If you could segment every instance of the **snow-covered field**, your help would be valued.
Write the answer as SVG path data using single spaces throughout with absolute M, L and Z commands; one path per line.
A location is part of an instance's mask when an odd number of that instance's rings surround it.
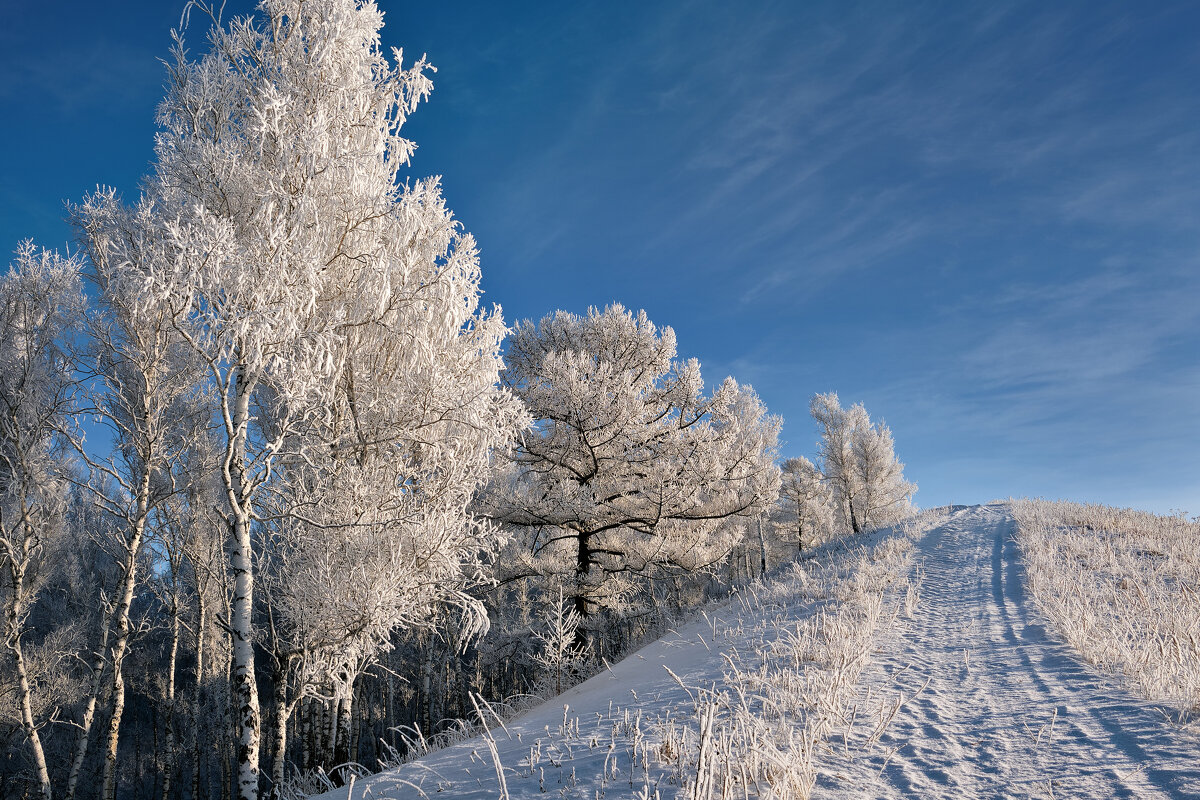
M 715 608 L 590 680 L 507 724 L 488 717 L 491 731 L 326 796 L 359 798 L 636 797 L 726 798 L 759 797 L 859 797 L 982 798 L 1005 797 L 1200 798 L 1200 739 L 1130 691 L 1122 680 L 1098 672 L 1048 632 L 1044 619 L 1027 594 L 1011 506 L 996 504 L 922 515 L 899 532 L 879 534 L 864 550 L 822 553 L 821 557 Z
M 1015 502 L 1014 511 L 1019 531 L 1018 537 L 1029 578 L 1029 587 L 1040 609 L 1053 621 L 1055 629 L 1100 669 L 1127 676 L 1145 697 L 1175 709 L 1183 720 L 1200 715 L 1200 524 L 1179 516 L 1161 516 L 1139 511 L 1073 503 L 1027 500 Z

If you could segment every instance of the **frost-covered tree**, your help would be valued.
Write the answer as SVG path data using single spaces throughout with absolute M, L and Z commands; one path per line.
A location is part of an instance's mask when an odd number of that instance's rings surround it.
M 388 562 L 396 570 L 427 570 L 440 581 L 409 606 L 390 597 L 390 605 L 423 610 L 437 599 L 473 609 L 458 581 L 476 568 L 479 546 L 465 505 L 486 470 L 488 449 L 507 439 L 519 413 L 496 385 L 503 324 L 499 314 L 480 311 L 477 249 L 446 208 L 436 178 L 407 183 L 401 177 L 415 146 L 399 133 L 407 117 L 432 88 L 424 60 L 404 70 L 390 62 L 378 45 L 382 15 L 374 3 L 351 0 L 262 0 L 257 15 L 214 26 L 209 51 L 193 62 L 178 43 L 160 110 L 155 169 L 142 202 L 159 218 L 171 256 L 147 275 L 144 290 L 173 304 L 177 329 L 202 361 L 216 399 L 233 590 L 228 626 L 232 641 L 234 700 L 238 715 L 238 796 L 252 799 L 258 791 L 261 718 L 255 667 L 255 562 L 263 551 L 259 510 L 268 491 L 288 484 L 279 474 L 306 469 L 336 492 L 347 460 L 371 476 L 374 503 L 361 524 L 378 531 L 381 517 L 405 528 L 398 541 L 420 545 Z M 346 505 L 324 497 L 311 518 L 284 500 L 270 503 L 325 536 L 359 523 Z M 400 624 L 420 616 L 407 612 L 391 617 Z
M 861 532 L 861 523 L 856 504 L 859 487 L 853 464 L 852 443 L 856 429 L 870 425 L 865 409 L 860 403 L 848 409 L 842 409 L 837 393 L 815 394 L 810 405 L 811 413 L 819 428 L 821 437 L 818 443 L 818 465 L 822 474 L 833 490 L 834 498 L 842 521 L 855 533 Z
M 154 529 L 154 516 L 171 496 L 199 476 L 179 475 L 176 469 L 207 423 L 208 407 L 199 390 L 203 375 L 194 351 L 176 330 L 177 317 L 183 314 L 178 305 L 154 292 L 143 292 L 149 275 L 164 271 L 173 252 L 152 210 L 145 205 L 133 212 L 122 207 L 110 189 L 89 197 L 73 214 L 97 299 L 87 325 L 88 343 L 80 365 L 91 378 L 92 412 L 112 433 L 114 455 L 105 460 L 81 451 L 95 476 L 89 483 L 93 500 L 118 522 L 100 542 L 120 568 L 108 618 L 100 625 L 108 636 L 100 636 L 110 678 L 101 798 L 114 799 L 119 736 L 125 701 L 124 663 L 132 630 L 130 611 L 139 584 L 144 545 Z M 83 716 L 77 750 L 68 780 L 67 798 L 72 797 L 86 752 L 95 696 L 93 692 Z
M 806 539 L 811 543 L 833 529 L 833 499 L 831 490 L 820 470 L 805 456 L 786 460 L 782 465 L 781 476 L 779 533 L 786 539 L 795 539 L 797 552 L 802 553 Z
M 48 570 L 45 555 L 63 535 L 71 474 L 63 452 L 78 435 L 73 428 L 78 405 L 78 390 L 67 345 L 81 318 L 83 305 L 78 261 L 34 248 L 30 242 L 21 245 L 7 274 L 0 278 L 0 601 L 3 605 L 3 665 L 14 673 L 19 716 L 29 746 L 41 797 L 51 800 L 52 788 L 40 730 L 47 720 L 39 717 L 38 682 L 41 677 L 32 671 L 24 643 L 28 615 Z
M 586 648 L 579 647 L 578 636 L 582 620 L 575 608 L 565 601 L 560 587 L 557 596 L 557 602 L 547 606 L 542 622 L 542 629 L 532 631 L 540 647 L 534 655 L 534 662 L 546 672 L 548 684 L 552 683 L 554 697 L 563 692 L 565 678 L 577 677 L 587 661 Z
M 909 510 L 909 501 L 917 487 L 903 479 L 903 464 L 896 459 L 890 430 L 882 423 L 872 424 L 862 403 L 843 409 L 836 393 L 816 394 L 811 403 L 812 416 L 817 421 L 821 435 L 818 447 L 820 471 L 833 490 L 835 503 L 849 528 L 855 533 L 893 521 Z
M 778 470 L 773 462 L 779 426 L 750 388 L 728 379 L 706 398 L 697 360 L 677 361 L 674 331 L 656 328 L 642 311 L 635 315 L 616 305 L 581 316 L 559 311 L 537 324 L 520 323 L 510 341 L 503 381 L 525 404 L 535 424 L 510 454 L 511 472 L 491 488 L 486 500 L 494 517 L 520 532 L 509 570 L 560 578 L 574 609 L 586 622 L 598 608 L 617 608 L 638 589 L 637 577 L 666 566 L 696 571 L 723 558 L 735 542 L 726 533 L 739 529 L 721 523 L 737 514 L 752 518 L 773 503 L 778 493 Z
M 906 481 L 903 474 L 903 464 L 895 456 L 893 439 L 890 428 L 881 421 L 857 430 L 852 441 L 852 453 L 855 476 L 860 487 L 858 504 L 863 525 L 874 527 L 892 523 L 906 516 L 911 510 L 911 498 L 917 489 L 916 484 Z

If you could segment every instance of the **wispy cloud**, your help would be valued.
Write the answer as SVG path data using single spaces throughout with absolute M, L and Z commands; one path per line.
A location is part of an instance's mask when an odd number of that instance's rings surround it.
M 502 302 L 510 319 L 620 300 L 679 330 L 681 352 L 700 357 L 711 380 L 730 374 L 753 385 L 788 422 L 784 437 L 803 453 L 811 444 L 806 401 L 813 392 L 836 389 L 889 420 L 917 480 L 923 471 L 952 486 L 1021 474 L 1054 486 L 1114 485 L 1137 468 L 1166 495 L 1196 497 L 1198 476 L 1185 474 L 1200 440 L 1197 297 L 1200 293 L 1200 114 L 1193 100 L 1200 56 L 1190 37 L 1200 19 L 1193 4 L 1096 2 L 959 4 L 815 3 L 697 0 L 669 6 L 621 0 L 585 0 L 563 6 L 460 3 L 451 7 L 386 4 L 385 41 L 404 45 L 409 59 L 425 51 L 438 67 L 434 97 L 408 124 L 418 145 L 414 174 L 444 173 L 448 203 L 480 240 L 488 300 Z M 59 57 L 40 58 L 0 31 L 0 100 L 20 118 L 20 97 L 38 95 L 43 116 L 112 122 L 109 148 L 127 137 L 116 125 L 136 101 L 135 84 L 161 81 L 161 68 L 112 32 L 78 32 Z M 58 197 L 22 200 L 28 180 L 0 186 L 11 217 L 56 205 Z M 39 157 L 54 165 L 81 149 L 59 137 Z
M 982 7 L 757 3 L 731 5 L 699 0 L 679 9 L 621 5 L 625 25 L 610 37 L 609 9 L 588 5 L 568 23 L 546 21 L 536 36 L 571 43 L 562 73 L 523 67 L 519 87 L 556 87 L 554 102 L 539 119 L 548 135 L 512 162 L 500 203 L 504 228 L 518 233 L 521 274 L 542 274 L 544 261 L 582 274 L 548 283 L 543 296 L 674 298 L 682 349 L 700 355 L 712 380 L 729 373 L 752 384 L 789 420 L 787 438 L 807 450 L 806 404 L 813 391 L 838 388 L 889 419 L 921 468 L 953 481 L 952 463 L 990 477 L 1019 472 L 1068 487 L 1071 475 L 1111 486 L 1127 465 L 1157 482 L 1156 458 L 1176 459 L 1200 441 L 1194 398 L 1200 379 L 1187 343 L 1200 337 L 1200 319 L 1190 300 L 1200 294 L 1200 235 L 1193 222 L 1200 199 L 1200 136 L 1189 78 L 1200 68 L 1200 55 L 1180 42 L 1158 43 L 1191 23 L 1186 6 L 1005 3 Z M 604 30 L 603 45 L 590 44 L 580 25 Z

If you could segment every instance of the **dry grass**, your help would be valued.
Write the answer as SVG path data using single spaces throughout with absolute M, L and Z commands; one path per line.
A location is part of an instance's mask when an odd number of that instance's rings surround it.
M 872 547 L 845 552 L 823 564 L 809 562 L 794 565 L 790 572 L 742 597 L 742 618 L 760 618 L 775 629 L 763 638 L 770 644 L 759 652 L 729 655 L 723 683 L 709 689 L 691 688 L 695 702 L 695 717 L 665 732 L 659 731 L 657 753 L 670 753 L 677 763 L 676 779 L 690 800 L 743 797 L 807 800 L 812 794 L 824 757 L 831 753 L 834 736 L 862 750 L 873 748 L 888 720 L 881 706 L 880 722 L 861 716 L 859 677 L 870 662 L 878 636 L 897 622 L 910 584 L 912 537 L 899 533 L 883 539 Z M 784 622 L 784 610 L 799 599 L 821 602 L 819 610 L 797 622 Z M 867 729 L 860 736 L 849 733 L 857 724 Z M 917 601 L 914 593 L 909 601 L 913 610 Z
M 683 800 L 806 800 L 830 765 L 875 749 L 905 695 L 894 701 L 886 692 L 865 693 L 860 681 L 883 632 L 917 610 L 919 595 L 908 579 L 915 572 L 911 552 L 920 524 L 864 536 L 865 547 L 831 542 L 813 551 L 813 558 L 791 565 L 701 612 L 705 624 L 698 638 L 706 651 L 684 660 L 690 680 L 670 674 L 688 699 L 632 708 L 610 701 L 607 711 L 584 715 L 564 703 L 561 724 L 546 725 L 545 734 L 526 737 L 515 759 L 510 737 L 502 754 L 483 723 L 503 717 L 488 706 L 477 711 L 477 724 L 463 726 L 455 738 L 477 732 L 484 740 L 469 755 L 472 781 L 502 796 L 552 796 L 567 800 L 594 800 L 605 797 L 676 798 Z M 455 781 L 431 770 L 403 773 L 406 796 L 421 797 L 457 789 Z M 429 752 L 431 745 L 415 734 L 409 745 L 413 753 Z
M 1126 509 L 1039 500 L 1015 501 L 1018 536 L 1034 600 L 1070 644 L 1099 669 L 1127 676 L 1148 699 L 1177 710 L 1181 719 L 1200 715 L 1200 524 L 1183 516 L 1162 516 Z

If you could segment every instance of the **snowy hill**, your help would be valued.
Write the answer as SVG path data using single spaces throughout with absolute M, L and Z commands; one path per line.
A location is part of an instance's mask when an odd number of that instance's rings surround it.
M 860 549 L 825 552 L 697 617 L 608 670 L 504 725 L 487 715 L 491 734 L 470 739 L 322 797 L 455 798 L 537 797 L 722 797 L 722 786 L 752 797 L 1061 797 L 1200 798 L 1200 741 L 1133 696 L 1118 679 L 1099 675 L 1049 634 L 1025 592 L 1010 507 L 996 504 L 924 514 L 901 531 L 881 532 Z
M 901 710 L 886 737 L 891 747 L 900 747 L 884 769 L 876 757 L 857 762 L 841 781 L 822 780 L 822 786 L 843 788 L 816 796 L 857 797 L 919 797 L 1200 798 L 1200 739 L 1166 720 L 1157 708 L 1134 697 L 1122 679 L 1099 674 L 1066 645 L 1050 634 L 1026 591 L 1011 511 L 1006 503 L 958 510 L 931 527 L 917 543 L 917 558 L 924 570 L 922 609 L 879 656 L 873 678 L 882 687 L 884 676 L 902 668 L 931 681 L 921 696 Z

